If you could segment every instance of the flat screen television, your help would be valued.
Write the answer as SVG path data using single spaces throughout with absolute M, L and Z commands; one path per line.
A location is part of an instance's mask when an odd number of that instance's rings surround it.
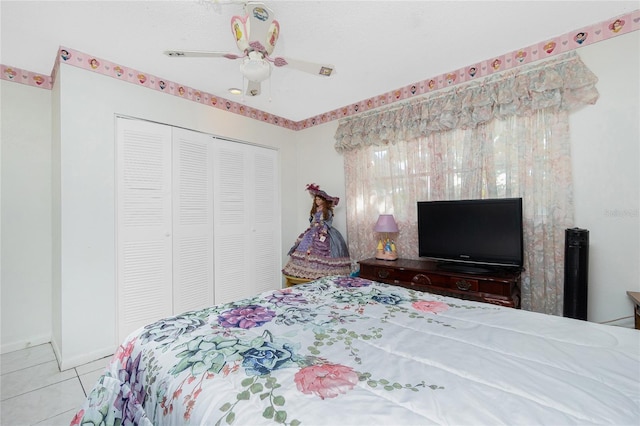
M 523 265 L 523 235 L 522 198 L 503 198 L 501 199 L 484 199 L 441 201 L 418 201 L 417 206 L 419 256 L 440 261 L 439 267 L 473 273 L 485 273 L 500 268 L 521 269 Z

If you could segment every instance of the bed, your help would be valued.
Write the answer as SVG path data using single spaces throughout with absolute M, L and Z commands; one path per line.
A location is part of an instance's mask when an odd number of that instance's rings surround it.
M 483 425 L 637 424 L 640 417 L 640 331 L 597 324 L 425 293 L 354 277 L 328 277 L 243 300 L 163 319 L 134 332 L 122 343 L 71 424 L 210 425 L 251 425 L 279 423 L 289 425 L 419 425 L 427 424 Z

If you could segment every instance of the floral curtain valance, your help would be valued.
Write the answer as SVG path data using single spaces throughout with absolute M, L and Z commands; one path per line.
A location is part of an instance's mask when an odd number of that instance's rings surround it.
M 595 85 L 598 79 L 584 64 L 574 51 L 541 65 L 525 67 L 517 71 L 486 78 L 481 82 L 444 93 L 407 102 L 400 106 L 341 121 L 335 135 L 335 150 L 342 152 L 370 145 L 394 144 L 399 140 L 410 140 L 433 133 L 457 129 L 471 128 L 494 119 L 514 115 L 529 115 L 540 109 L 553 108 L 560 110 L 573 110 L 587 104 L 594 104 L 599 97 Z

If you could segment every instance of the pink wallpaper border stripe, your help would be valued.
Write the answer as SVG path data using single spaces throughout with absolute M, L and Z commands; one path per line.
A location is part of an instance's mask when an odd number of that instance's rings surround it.
M 0 64 L 1 72 L 0 79 L 51 90 L 60 63 L 64 63 L 145 87 L 250 118 L 293 130 L 300 130 L 424 95 L 440 89 L 448 88 L 551 57 L 621 35 L 640 30 L 640 9 L 635 11 L 549 39 L 531 46 L 521 49 L 424 80 L 374 97 L 296 122 L 205 92 L 140 71 L 77 51 L 64 47 L 59 49 L 52 74 L 47 76 Z

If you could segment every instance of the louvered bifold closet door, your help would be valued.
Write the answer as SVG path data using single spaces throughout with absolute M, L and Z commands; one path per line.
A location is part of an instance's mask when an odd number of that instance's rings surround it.
M 282 281 L 281 264 L 281 232 L 278 164 L 277 151 L 269 149 L 254 147 L 250 147 L 250 169 L 254 172 L 250 175 L 253 181 L 250 186 L 254 191 L 253 200 L 252 219 L 254 231 L 251 235 L 252 239 L 251 244 L 254 250 L 255 266 L 252 281 L 256 293 L 279 288 Z
M 222 140 L 218 140 L 215 145 L 214 162 L 214 221 L 215 243 L 214 247 L 215 281 L 215 303 L 219 304 L 255 295 L 259 292 L 279 288 L 281 284 L 281 260 L 279 198 L 279 187 L 277 169 L 277 150 Z
M 173 207 L 173 260 L 174 264 L 173 277 L 174 314 L 179 314 L 187 311 L 199 309 L 213 305 L 213 201 L 212 136 L 183 129 L 173 128 L 173 182 L 174 186 Z
M 245 177 L 246 152 L 241 144 L 221 140 L 217 140 L 215 144 L 214 159 L 214 226 L 215 240 L 214 251 L 215 277 L 215 294 L 214 299 L 216 304 L 225 303 L 245 297 L 249 295 L 247 287 L 251 285 L 248 281 L 248 270 L 251 265 L 248 234 L 250 230 L 250 224 L 245 205 L 249 202 L 248 187 Z
M 128 334 L 141 326 L 172 314 L 172 267 L 171 172 L 171 144 L 172 132 L 171 127 L 118 117 L 116 125 L 117 215 L 116 219 L 117 281 L 116 286 L 117 304 L 118 341 L 123 341 Z

